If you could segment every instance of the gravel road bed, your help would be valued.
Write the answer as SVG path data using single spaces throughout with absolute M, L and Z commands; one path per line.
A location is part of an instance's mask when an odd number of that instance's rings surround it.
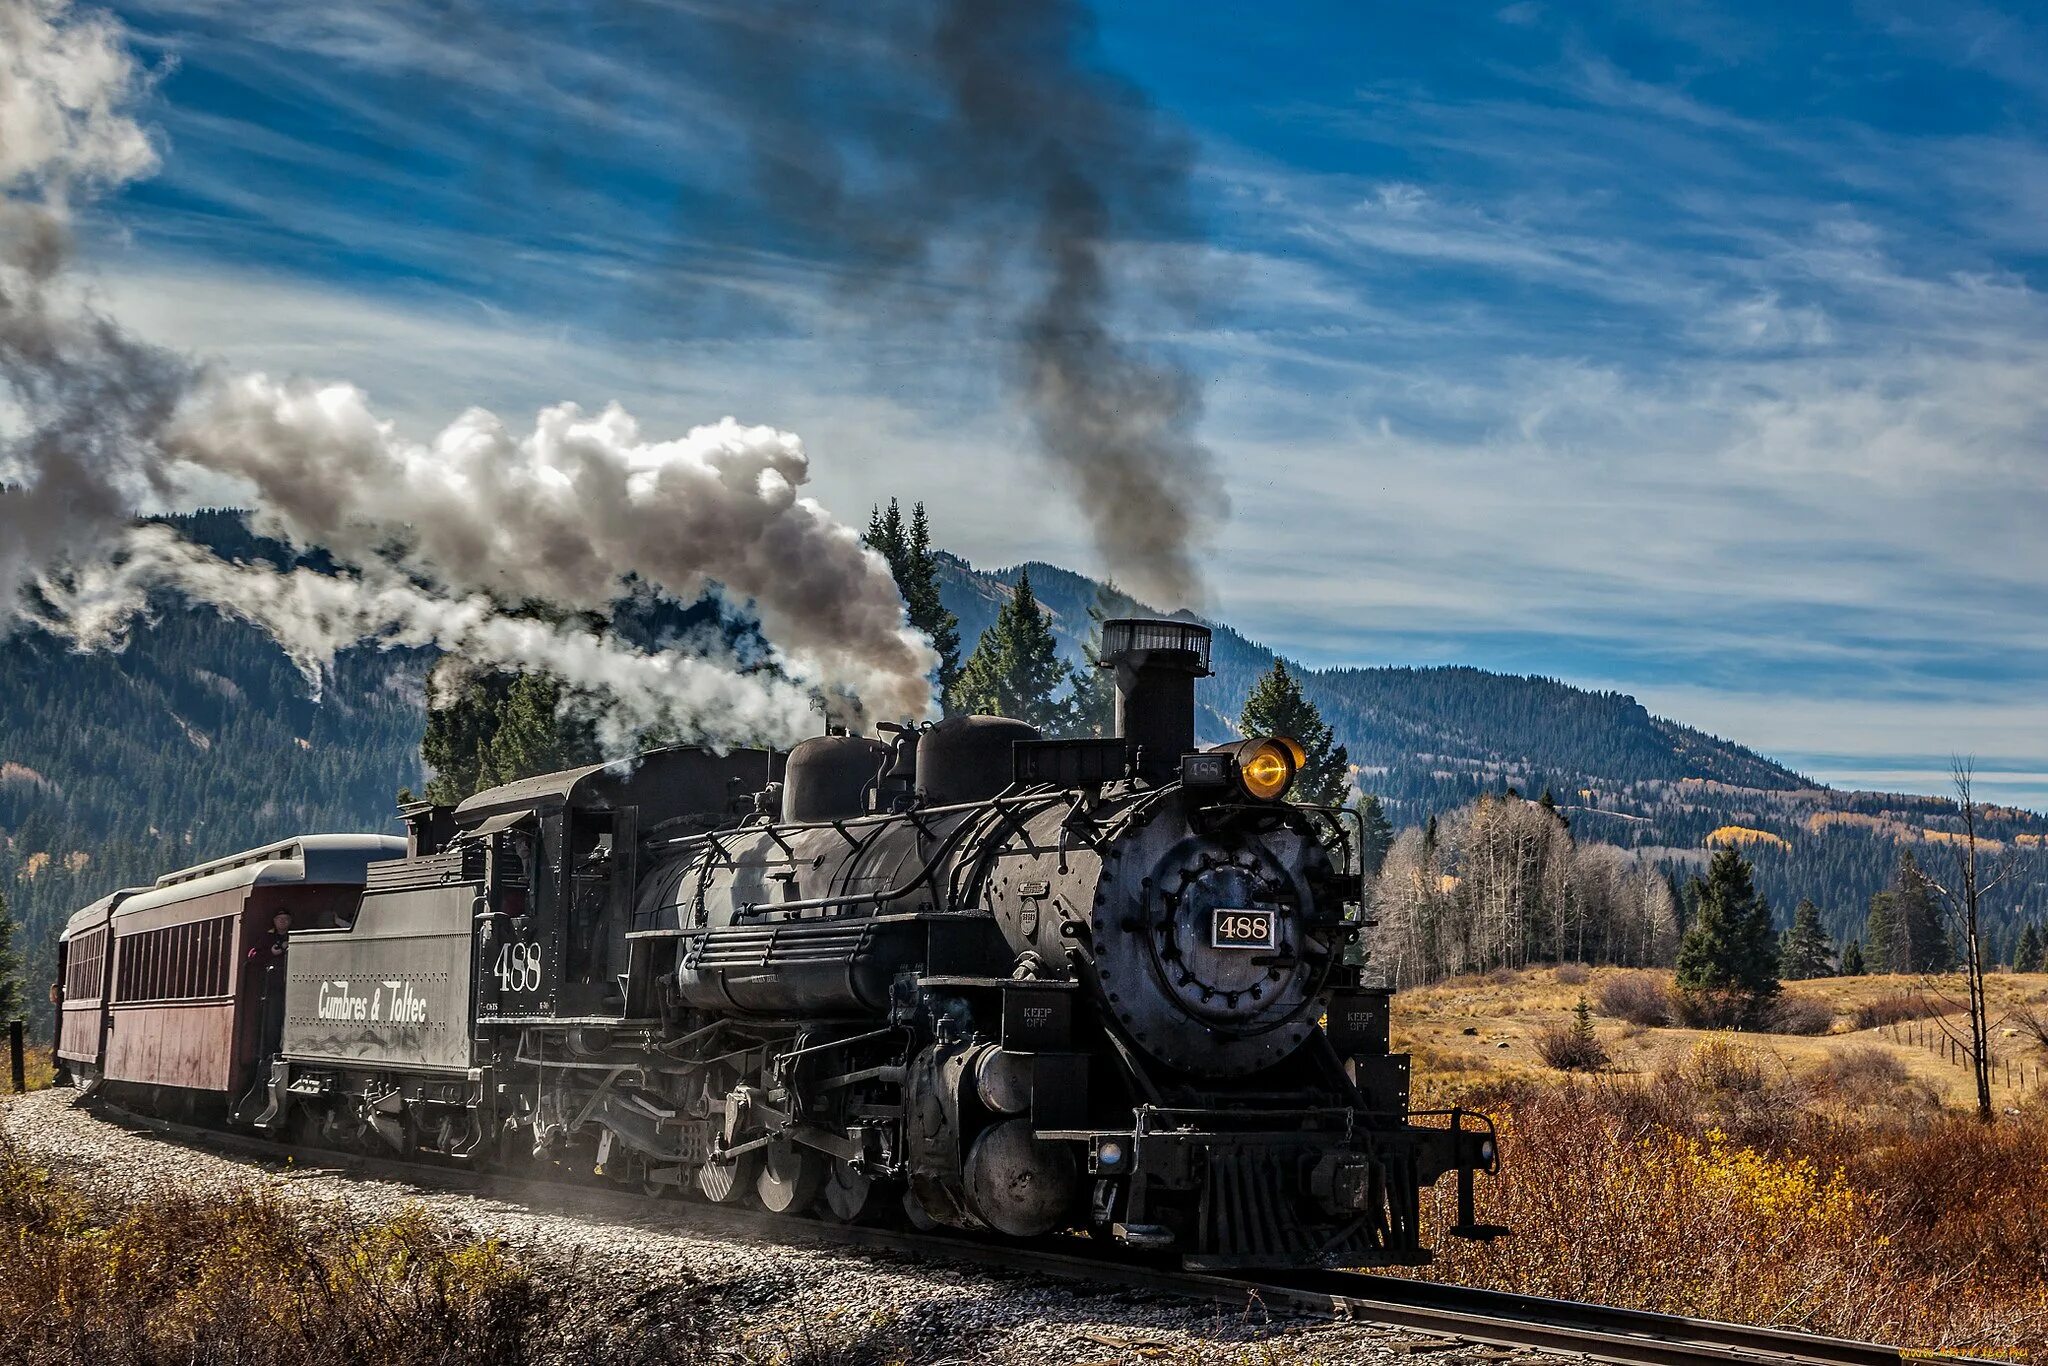
M 0 1100 L 0 1129 L 27 1155 L 110 1196 L 142 1200 L 167 1192 L 234 1192 L 260 1186 L 292 1201 L 336 1204 L 357 1217 L 383 1218 L 415 1205 L 479 1238 L 499 1238 L 551 1279 L 572 1284 L 598 1322 L 618 1322 L 626 1334 L 686 1333 L 732 1359 L 799 1359 L 866 1332 L 889 1354 L 918 1362 L 1087 1363 L 1185 1361 L 1290 1366 L 1298 1362 L 1380 1362 L 1423 1353 L 1444 1366 L 1502 1359 L 1391 1330 L 1270 1318 L 1253 1306 L 1237 1310 L 981 1267 L 950 1267 L 885 1253 L 778 1244 L 691 1228 L 688 1207 L 569 1188 L 537 1197 L 523 1190 L 515 1201 L 363 1177 L 334 1169 L 301 1169 L 203 1151 L 77 1109 L 67 1089 Z M 1531 1365 L 1559 1359 L 1528 1353 Z

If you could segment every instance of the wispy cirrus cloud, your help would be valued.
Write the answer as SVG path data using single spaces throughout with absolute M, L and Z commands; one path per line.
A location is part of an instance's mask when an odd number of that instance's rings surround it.
M 1634 7 L 1511 5 L 1490 16 L 1359 11 L 1304 3 L 1264 14 L 1256 36 L 1213 17 L 1141 4 L 1101 11 L 1104 42 L 1195 131 L 1207 241 L 1129 243 L 1118 270 L 1164 269 L 1173 253 L 1196 253 L 1234 284 L 1235 307 L 1196 325 L 1134 319 L 1198 363 L 1235 516 L 1217 545 L 1218 608 L 1275 645 L 1318 663 L 1458 660 L 1620 686 L 1749 742 L 1830 756 L 2048 751 L 2026 720 L 2029 692 L 2048 669 L 2048 385 L 2048 150 L 2042 23 L 2024 11 L 1888 4 L 1822 20 L 1732 4 Z M 361 375 L 377 395 L 429 422 L 472 395 L 505 408 L 561 396 L 725 411 L 803 430 L 820 454 L 820 490 L 843 510 L 897 493 L 928 499 L 945 542 L 979 559 L 1088 559 L 1084 540 L 1033 492 L 1028 440 L 968 341 L 860 337 L 843 323 L 839 262 L 733 226 L 753 211 L 733 154 L 749 113 L 723 99 L 690 35 L 764 20 L 753 7 L 442 8 L 360 0 L 253 10 L 212 0 L 151 0 L 127 12 L 178 65 L 164 84 L 165 172 L 118 213 L 133 243 L 109 242 L 110 284 L 150 314 L 158 334 L 254 363 Z M 851 12 L 787 40 L 829 46 L 849 63 L 896 59 Z

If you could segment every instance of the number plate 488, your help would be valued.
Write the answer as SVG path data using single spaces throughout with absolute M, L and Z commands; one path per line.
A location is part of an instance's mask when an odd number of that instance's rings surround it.
M 1276 948 L 1276 915 L 1269 910 L 1242 908 L 1218 907 L 1212 911 L 1212 945 L 1217 948 L 1262 949 L 1271 950 Z
M 529 993 L 539 989 L 542 979 L 542 946 L 536 941 L 509 941 L 502 946 L 492 971 L 503 993 Z

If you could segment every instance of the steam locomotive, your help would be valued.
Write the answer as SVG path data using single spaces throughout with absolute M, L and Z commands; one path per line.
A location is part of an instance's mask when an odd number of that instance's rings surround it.
M 1358 830 L 1346 811 L 1285 801 L 1302 752 L 1283 736 L 1196 750 L 1194 682 L 1209 673 L 1209 631 L 1181 620 L 1107 622 L 1103 666 L 1116 671 L 1116 736 L 1048 741 L 1020 722 L 983 715 L 806 740 L 789 752 L 677 748 L 496 787 L 455 806 L 407 806 L 408 840 L 312 835 L 182 871 L 82 910 L 63 934 L 60 1057 L 80 1085 L 142 1108 L 177 1111 L 292 1139 L 495 1165 L 554 1162 L 662 1194 L 1028 1238 L 1079 1229 L 1206 1267 L 1423 1262 L 1421 1191 L 1455 1173 L 1459 1233 L 1475 1237 L 1473 1178 L 1498 1162 L 1491 1123 L 1466 1111 L 1410 1113 L 1407 1058 L 1389 1052 L 1388 990 L 1362 984 L 1354 952 L 1364 913 Z

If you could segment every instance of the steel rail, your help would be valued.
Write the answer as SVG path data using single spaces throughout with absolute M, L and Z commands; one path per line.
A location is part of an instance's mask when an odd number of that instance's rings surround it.
M 102 1113 L 175 1142 L 310 1170 L 333 1170 L 367 1180 L 390 1179 L 635 1224 L 734 1235 L 787 1245 L 814 1244 L 984 1267 L 1000 1273 L 1042 1276 L 1213 1302 L 1242 1310 L 1378 1325 L 1475 1345 L 1563 1353 L 1617 1366 L 1900 1366 L 1934 1356 L 1961 1364 L 1973 1359 L 1816 1335 L 1784 1328 L 1752 1326 L 1354 1271 L 1191 1272 L 1075 1238 L 1020 1243 L 859 1225 L 636 1194 L 611 1185 L 559 1177 L 521 1176 L 398 1156 L 369 1155 L 286 1143 L 164 1119 L 99 1102 Z

